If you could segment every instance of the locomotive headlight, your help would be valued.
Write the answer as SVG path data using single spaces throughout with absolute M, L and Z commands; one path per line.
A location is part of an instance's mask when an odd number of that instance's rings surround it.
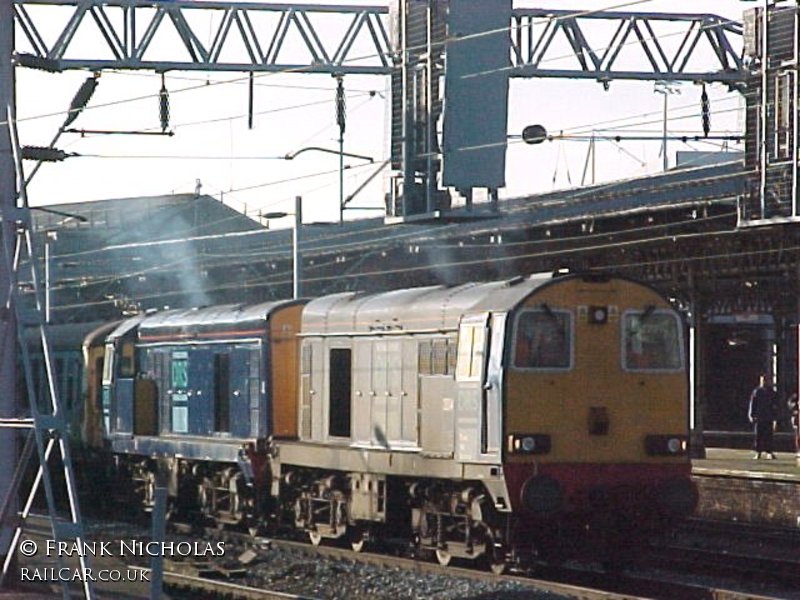
M 667 442 L 667 447 L 669 451 L 673 454 L 677 454 L 685 449 L 685 442 L 677 438 L 670 438 Z
M 519 454 L 544 454 L 549 452 L 551 447 L 551 437 L 547 434 L 514 434 L 508 436 L 508 448 L 509 452 Z
M 688 441 L 686 436 L 674 435 L 650 435 L 645 437 L 645 449 L 647 454 L 657 456 L 676 456 L 685 455 L 688 450 Z
M 594 324 L 601 325 L 607 323 L 608 319 L 608 306 L 590 306 L 588 310 L 588 320 L 590 324 Z

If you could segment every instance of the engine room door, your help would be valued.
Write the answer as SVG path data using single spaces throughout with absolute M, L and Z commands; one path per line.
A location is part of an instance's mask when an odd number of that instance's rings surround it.
M 481 443 L 486 434 L 482 429 L 481 418 L 486 406 L 484 383 L 489 337 L 488 314 L 463 317 L 459 329 L 456 374 L 458 393 L 456 405 L 456 459 L 463 461 L 472 461 L 478 459 L 481 453 Z
M 374 342 L 372 348 L 372 387 L 370 394 L 372 399 L 371 406 L 371 445 L 387 448 L 389 447 L 389 433 L 387 425 L 387 411 L 389 394 L 387 372 L 388 349 L 386 340 L 380 339 Z
M 204 348 L 195 348 L 189 351 L 188 376 L 188 434 L 206 435 L 213 430 L 213 410 L 211 404 L 213 400 L 213 369 L 208 367 L 213 364 L 213 355 L 210 349 Z
M 250 437 L 253 423 L 257 426 L 259 413 L 258 408 L 258 395 L 253 399 L 255 407 L 251 407 L 251 399 L 250 395 L 251 389 L 250 380 L 252 371 L 258 372 L 258 360 L 257 353 L 252 352 L 249 348 L 234 348 L 231 353 L 230 376 L 230 400 L 229 404 L 230 418 L 230 428 L 232 436 L 242 438 Z
M 363 445 L 371 445 L 372 433 L 371 421 L 372 387 L 371 367 L 373 340 L 356 339 L 353 346 L 354 364 L 358 366 L 353 371 L 353 424 L 352 439 L 354 444 Z

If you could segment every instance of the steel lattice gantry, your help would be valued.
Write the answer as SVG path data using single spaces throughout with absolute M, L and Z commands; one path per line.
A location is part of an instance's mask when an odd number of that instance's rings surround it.
M 298 70 L 315 73 L 358 73 L 389 74 L 394 54 L 386 24 L 389 9 L 385 6 L 368 6 L 254 3 L 195 0 L 162 1 L 144 0 L 15 0 L 14 11 L 17 26 L 30 48 L 24 51 L 38 58 L 52 60 L 59 69 L 150 69 L 154 70 L 275 71 Z M 684 14 L 531 9 L 513 9 L 510 28 L 511 76 L 581 78 L 608 81 L 615 79 L 703 81 L 735 84 L 744 80 L 742 59 L 736 48 L 741 45 L 742 24 L 711 14 Z M 106 47 L 93 49 L 90 56 L 78 56 L 80 32 L 91 29 L 99 33 Z M 157 58 L 157 39 L 169 30 L 174 31 L 182 45 L 168 58 Z M 614 30 L 609 39 L 592 46 L 583 29 L 601 21 Z M 283 60 L 288 37 L 299 39 L 309 58 L 306 62 Z M 334 15 L 344 23 L 344 33 L 333 41 L 320 33 L 322 20 Z M 562 56 L 552 56 L 562 35 L 578 62 L 572 66 L 555 65 Z M 45 27 L 52 27 L 56 9 L 69 15 L 52 42 L 46 43 Z M 624 68 L 620 56 L 630 50 L 638 53 L 643 65 L 639 70 Z M 714 57 L 716 64 L 705 70 L 691 68 L 698 53 Z M 202 42 L 208 35 L 208 21 L 196 19 L 200 15 L 218 15 L 210 42 Z M 675 23 L 682 31 L 660 32 L 659 24 Z M 234 46 L 239 55 L 237 59 L 225 58 Z M 353 52 L 357 45 L 368 52 Z M 670 45 L 668 37 L 679 43 Z
M 588 11 L 537 9 L 513 9 L 511 30 L 512 56 L 511 76 L 592 79 L 607 83 L 613 79 L 718 82 L 734 85 L 743 82 L 745 75 L 742 58 L 736 48 L 741 46 L 742 24 L 711 14 Z M 584 25 L 601 21 L 608 25 L 610 36 L 593 45 L 584 32 Z M 578 62 L 577 68 L 560 66 L 559 60 L 568 57 L 557 54 L 555 43 L 562 35 Z M 644 60 L 645 68 L 634 70 L 619 66 L 621 54 L 636 53 Z M 695 70 L 691 68 L 695 53 L 704 53 L 704 58 L 711 56 L 717 61 L 713 70 Z M 669 31 L 664 28 L 665 24 L 673 24 Z
M 232 71 L 245 72 L 293 71 L 340 74 L 346 73 L 385 74 L 391 69 L 390 41 L 382 18 L 388 11 L 387 7 L 370 6 L 277 4 L 188 0 L 163 2 L 143 0 L 25 0 L 13 3 L 16 23 L 30 47 L 30 54 L 39 59 L 48 59 L 55 69 L 123 69 Z M 81 33 L 90 29 L 98 30 L 106 47 L 93 47 L 87 57 L 79 55 Z M 70 14 L 53 43 L 48 44 L 42 32 L 51 25 L 56 9 Z M 303 62 L 286 60 L 284 49 L 293 37 L 306 52 L 307 60 Z M 322 23 L 329 23 L 332 15 L 344 26 L 344 33 L 333 40 L 321 33 Z M 176 34 L 181 45 L 171 50 L 158 46 L 158 40 Z M 209 27 L 208 16 L 214 17 L 212 41 L 205 43 Z M 166 49 L 170 58 L 162 58 Z

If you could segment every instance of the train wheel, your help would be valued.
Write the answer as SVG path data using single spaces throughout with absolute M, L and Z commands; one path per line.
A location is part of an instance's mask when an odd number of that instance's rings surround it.
M 442 566 L 448 566 L 450 563 L 452 558 L 451 554 L 446 551 L 447 550 L 437 549 L 435 553 L 438 563 Z
M 348 540 L 351 548 L 354 552 L 359 553 L 363 551 L 367 541 L 364 529 L 361 527 L 348 528 Z
M 496 541 L 501 539 L 500 531 L 494 530 L 489 538 L 487 542 L 486 563 L 490 571 L 497 575 L 501 575 L 505 573 L 508 567 L 508 564 L 505 545 Z
M 490 563 L 489 567 L 492 573 L 496 575 L 503 575 L 506 571 L 508 567 L 507 563 L 504 559 L 500 560 L 493 559 Z
M 310 541 L 313 546 L 319 546 L 322 540 L 321 534 L 316 531 L 308 531 L 308 536 Z

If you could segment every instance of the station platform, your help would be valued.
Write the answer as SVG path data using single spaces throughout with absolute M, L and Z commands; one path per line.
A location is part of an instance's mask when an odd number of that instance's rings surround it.
M 775 460 L 755 459 L 753 450 L 713 448 L 706 448 L 706 458 L 692 460 L 693 479 L 697 485 L 700 497 L 696 515 L 703 518 L 727 520 L 795 529 L 800 527 L 800 458 L 794 453 L 777 451 Z

